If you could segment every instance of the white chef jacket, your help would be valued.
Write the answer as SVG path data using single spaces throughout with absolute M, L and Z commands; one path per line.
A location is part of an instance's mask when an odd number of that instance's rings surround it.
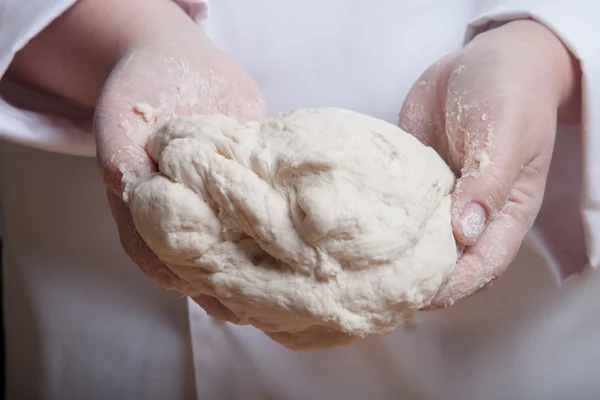
M 301 107 L 338 106 L 395 122 L 403 100 L 416 78 L 432 63 L 481 32 L 507 20 L 532 17 L 553 30 L 582 63 L 584 116 L 582 126 L 560 128 L 543 207 L 528 239 L 550 267 L 549 271 L 535 254 L 524 250 L 507 273 L 490 289 L 447 310 L 424 313 L 386 337 L 323 352 L 296 353 L 283 348 L 252 328 L 214 322 L 196 305 L 149 282 L 123 254 L 104 197 L 95 162 L 94 138 L 82 121 L 69 120 L 52 113 L 28 111 L 11 104 L 11 96 L 20 91 L 4 78 L 0 83 L 0 187 L 5 247 L 3 272 L 8 398 L 47 399 L 364 399 L 600 399 L 600 389 L 595 380 L 600 359 L 600 276 L 594 271 L 600 264 L 600 132 L 600 69 L 593 27 L 600 10 L 600 3 L 592 0 L 525 0 L 517 1 L 453 0 L 384 0 L 369 2 L 350 0 L 269 1 L 217 0 L 177 0 L 184 10 L 204 27 L 217 46 L 243 65 L 259 84 L 271 113 Z M 75 0 L 0 0 L 0 71 L 3 75 L 15 52 L 71 5 Z

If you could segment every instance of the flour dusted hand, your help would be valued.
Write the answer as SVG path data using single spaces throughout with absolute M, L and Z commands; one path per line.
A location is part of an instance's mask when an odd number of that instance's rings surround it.
M 581 115 L 580 70 L 578 64 L 560 39 L 545 26 L 532 20 L 517 20 L 480 34 L 462 49 L 439 60 L 420 76 L 405 100 L 400 116 L 399 126 L 434 148 L 448 163 L 458 176 L 453 195 L 452 220 L 456 239 L 464 248 L 452 277 L 431 303 L 427 309 L 445 308 L 489 286 L 502 275 L 516 256 L 541 207 L 554 147 L 557 124 L 578 124 Z
M 99 168 L 106 186 L 108 200 L 124 251 L 146 276 L 166 289 L 176 289 L 189 294 L 198 292 L 191 287 L 185 290 L 185 282 L 161 261 L 142 239 L 133 223 L 125 186 L 157 171 L 146 150 L 148 138 L 158 127 L 175 115 L 189 115 L 224 114 L 243 121 L 260 120 L 266 112 L 261 94 L 256 84 L 242 68 L 212 44 L 201 28 L 171 1 L 159 1 L 152 5 L 153 12 L 161 16 L 161 24 L 143 23 L 144 27 L 151 26 L 148 32 L 126 46 L 105 83 L 97 103 L 94 122 Z M 213 297 L 202 295 L 191 298 L 213 317 L 229 320 L 234 316 Z
M 348 344 L 361 338 L 389 333 L 410 315 L 428 304 L 454 269 L 457 253 L 450 220 L 450 196 L 455 176 L 435 152 L 392 124 L 353 112 L 339 109 L 308 109 L 290 112 L 259 122 L 241 124 L 223 115 L 177 117 L 166 123 L 149 139 L 148 150 L 160 173 L 142 178 L 130 186 L 129 202 L 135 224 L 143 239 L 167 266 L 199 293 L 213 296 L 235 314 L 240 324 L 251 324 L 285 346 L 297 350 L 316 349 Z

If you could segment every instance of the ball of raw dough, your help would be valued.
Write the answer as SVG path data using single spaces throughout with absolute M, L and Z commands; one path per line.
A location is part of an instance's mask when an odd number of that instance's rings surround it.
M 450 193 L 454 184 L 454 175 L 437 153 L 392 124 L 347 110 L 327 108 L 297 110 L 262 121 L 242 124 L 222 115 L 180 117 L 170 120 L 149 139 L 148 150 L 160 172 L 137 182 L 129 195 L 135 225 L 146 242 L 165 264 L 198 291 L 217 298 L 240 319 L 239 323 L 253 325 L 284 346 L 297 350 L 318 349 L 347 344 L 362 338 L 389 333 L 409 316 L 430 302 L 455 267 L 457 252 L 450 221 Z

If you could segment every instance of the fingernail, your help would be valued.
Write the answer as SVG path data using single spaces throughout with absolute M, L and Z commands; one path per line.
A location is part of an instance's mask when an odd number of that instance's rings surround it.
M 468 203 L 463 209 L 460 215 L 459 222 L 463 234 L 467 239 L 476 240 L 481 234 L 485 228 L 486 216 L 486 211 L 479 203 Z

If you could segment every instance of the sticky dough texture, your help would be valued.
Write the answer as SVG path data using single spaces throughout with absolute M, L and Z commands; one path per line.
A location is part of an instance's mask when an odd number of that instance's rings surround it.
M 239 318 L 238 324 L 251 324 L 284 346 L 297 350 L 320 349 L 352 343 L 361 338 L 387 334 L 417 310 L 428 304 L 454 269 L 457 253 L 450 222 L 450 193 L 454 184 L 454 176 L 442 159 L 432 150 L 392 124 L 347 110 L 326 108 L 297 110 L 262 121 L 242 124 L 222 115 L 177 117 L 165 124 L 149 139 L 148 150 L 160 172 L 137 182 L 130 194 L 130 204 L 135 224 L 143 238 L 165 264 L 197 290 L 186 295 L 208 294 L 216 297 Z

